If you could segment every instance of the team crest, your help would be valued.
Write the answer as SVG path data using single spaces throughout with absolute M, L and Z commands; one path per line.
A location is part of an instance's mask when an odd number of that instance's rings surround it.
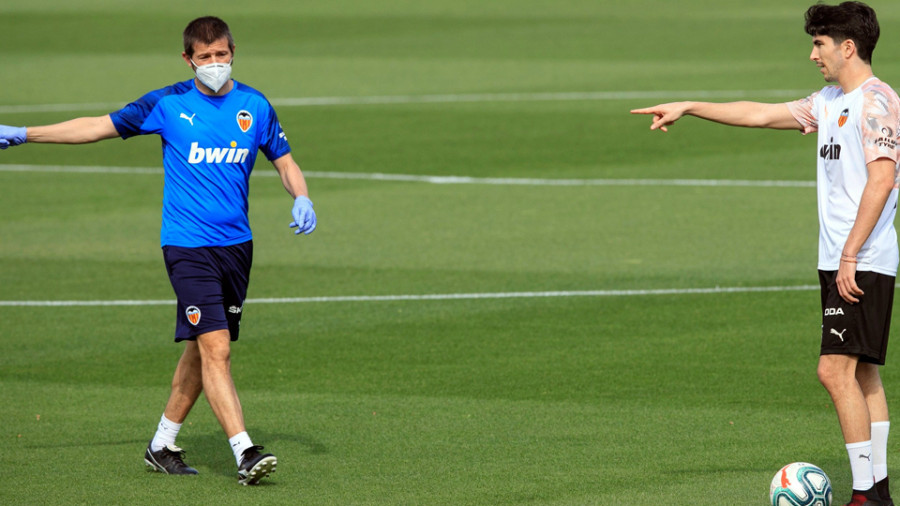
M 839 127 L 843 127 L 845 123 L 846 123 L 849 116 L 849 109 L 844 109 L 841 113 L 839 118 L 838 121 L 838 125 Z
M 240 129 L 246 133 L 251 127 L 253 123 L 253 117 L 249 111 L 242 110 L 238 112 L 236 119 Z
M 192 325 L 196 326 L 199 322 L 201 317 L 201 313 L 200 309 L 195 306 L 190 306 L 186 308 L 185 314 L 188 320 Z

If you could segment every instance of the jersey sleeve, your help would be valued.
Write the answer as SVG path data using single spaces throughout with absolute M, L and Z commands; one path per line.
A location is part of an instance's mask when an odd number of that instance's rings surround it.
M 274 109 L 269 104 L 266 122 L 261 130 L 260 149 L 269 161 L 272 161 L 291 152 L 291 149 Z
M 808 132 L 813 132 L 818 130 L 818 120 L 816 113 L 815 100 L 820 92 L 816 92 L 811 95 L 802 99 L 785 103 L 793 116 L 804 128 Z
M 897 137 L 900 126 L 900 101 L 895 93 L 884 84 L 879 84 L 868 89 L 865 93 L 861 125 L 865 162 L 867 164 L 880 158 L 887 158 L 897 162 Z
M 191 81 L 186 81 L 149 92 L 137 100 L 128 104 L 118 111 L 109 114 L 119 135 L 124 139 L 138 135 L 161 133 L 163 126 L 162 110 L 156 105 L 167 95 L 184 93 L 192 89 Z

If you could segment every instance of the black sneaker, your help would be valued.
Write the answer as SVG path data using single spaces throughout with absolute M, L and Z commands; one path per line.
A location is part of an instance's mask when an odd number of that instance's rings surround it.
M 277 459 L 274 455 L 269 453 L 261 454 L 259 450 L 263 450 L 263 446 L 255 445 L 244 450 L 238 472 L 238 479 L 240 484 L 245 485 L 257 485 L 261 479 L 276 471 Z
M 890 495 L 889 480 L 886 476 L 884 479 L 880 481 L 875 484 L 876 489 L 881 499 L 883 506 L 895 506 Z
M 156 471 L 173 475 L 194 475 L 199 474 L 197 470 L 188 466 L 183 462 L 184 452 L 181 448 L 174 445 L 166 445 L 163 449 L 153 452 L 148 444 L 144 458 L 145 463 Z
M 844 506 L 881 506 L 887 503 L 883 503 L 874 485 L 871 488 L 865 491 L 853 490 L 851 501 Z

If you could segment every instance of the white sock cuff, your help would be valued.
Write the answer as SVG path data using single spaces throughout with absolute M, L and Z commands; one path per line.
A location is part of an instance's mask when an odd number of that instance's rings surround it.
M 237 464 L 240 465 L 244 450 L 254 445 L 246 431 L 237 434 L 229 438 L 229 444 L 231 445 Z
M 151 451 L 158 451 L 168 445 L 173 445 L 182 425 L 171 421 L 163 414 L 157 427 L 157 430 L 153 438 L 150 443 L 150 447 Z
M 871 440 L 861 442 L 853 443 L 849 443 L 845 445 L 847 450 L 852 450 L 862 448 L 869 446 L 871 446 Z
M 876 427 L 881 428 L 889 428 L 890 424 L 890 421 L 882 421 L 878 422 L 873 422 L 871 423 L 871 427 L 876 428 Z

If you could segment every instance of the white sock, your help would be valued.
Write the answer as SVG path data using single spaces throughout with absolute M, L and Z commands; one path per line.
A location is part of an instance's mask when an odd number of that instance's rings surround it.
M 853 482 L 853 490 L 865 491 L 871 488 L 874 484 L 874 478 L 872 456 L 872 441 L 863 441 L 865 442 L 851 443 L 846 445 L 851 467 Z
M 243 452 L 250 447 L 254 445 L 246 431 L 237 434 L 229 439 L 229 443 L 231 446 L 238 466 L 240 466 Z
M 150 444 L 151 451 L 159 451 L 167 445 L 174 445 L 178 433 L 182 425 L 168 420 L 163 413 L 156 433 Z
M 884 421 L 882 422 L 873 422 L 871 425 L 872 451 L 873 472 L 875 482 L 879 482 L 886 478 L 888 474 L 887 467 L 887 444 L 890 422 Z

